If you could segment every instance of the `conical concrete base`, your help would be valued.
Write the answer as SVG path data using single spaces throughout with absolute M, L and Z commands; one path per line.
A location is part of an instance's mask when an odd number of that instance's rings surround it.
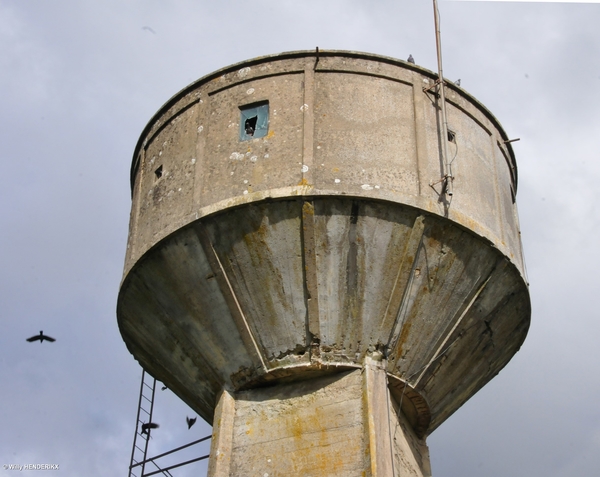
M 385 362 L 367 357 L 362 369 L 327 375 L 311 380 L 277 385 L 235 393 L 222 392 L 215 412 L 213 437 L 208 477 L 250 476 L 273 477 L 309 476 L 313 477 L 336 476 L 358 477 L 371 476 L 376 477 L 403 476 L 426 477 L 431 475 L 428 450 L 424 439 L 417 438 L 388 390 Z

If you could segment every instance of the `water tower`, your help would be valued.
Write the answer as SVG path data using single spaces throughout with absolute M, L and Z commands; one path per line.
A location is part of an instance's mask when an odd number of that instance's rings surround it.
M 118 300 L 118 323 L 127 347 L 144 368 L 171 389 L 213 427 L 209 476 L 355 476 L 430 475 L 426 437 L 505 366 L 521 345 L 529 327 L 530 309 L 515 201 L 517 173 L 513 150 L 499 122 L 485 107 L 459 87 L 449 83 L 445 89 L 447 128 L 442 128 L 438 75 L 419 66 L 387 57 L 344 51 L 303 51 L 258 58 L 227 67 L 198 80 L 171 98 L 145 127 L 135 151 L 131 173 L 133 200 L 124 276 Z

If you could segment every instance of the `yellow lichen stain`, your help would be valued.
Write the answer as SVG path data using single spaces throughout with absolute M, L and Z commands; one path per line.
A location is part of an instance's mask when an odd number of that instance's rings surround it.
M 309 475 L 314 474 L 333 475 L 332 471 L 339 473 L 344 470 L 347 463 L 347 453 L 354 455 L 359 449 L 350 449 L 357 446 L 355 441 L 349 441 L 344 445 L 340 446 L 340 436 L 336 429 L 330 429 L 327 423 L 329 419 L 317 407 L 312 415 L 289 415 L 285 421 L 289 433 L 295 440 L 294 450 L 287 455 L 291 458 L 289 465 L 295 475 Z
M 298 186 L 310 186 L 310 185 L 306 179 L 307 178 L 302 178 L 302 179 L 298 184 Z
M 292 420 L 291 426 L 291 432 L 295 439 L 301 439 L 303 434 L 303 422 L 296 416 L 294 416 Z
M 404 343 L 405 344 L 411 329 L 412 323 L 411 322 L 407 322 L 403 325 L 400 337 L 397 344 L 396 355 L 397 357 L 401 356 L 403 347 Z
M 332 169 L 332 172 L 339 172 L 339 168 L 336 167 Z
M 313 215 L 314 217 L 314 206 L 308 202 L 304 202 L 303 207 L 303 213 L 306 215 Z M 305 226 L 304 229 L 306 230 Z
M 266 138 L 269 139 L 273 137 L 274 137 L 275 133 L 273 130 L 270 130 L 267 135 Z

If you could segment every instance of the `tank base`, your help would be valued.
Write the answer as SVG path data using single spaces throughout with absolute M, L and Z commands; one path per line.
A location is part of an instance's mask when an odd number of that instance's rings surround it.
M 428 448 L 424 439 L 417 437 L 388 388 L 385 361 L 367 357 L 362 368 L 299 382 L 281 384 L 234 393 L 222 391 L 215 411 L 213 438 L 210 456 L 208 477 L 220 477 L 246 475 L 259 475 L 263 477 L 286 476 L 392 476 L 409 475 L 417 477 L 431 476 Z

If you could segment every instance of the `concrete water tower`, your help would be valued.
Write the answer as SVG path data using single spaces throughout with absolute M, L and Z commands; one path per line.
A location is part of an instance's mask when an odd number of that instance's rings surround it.
M 149 122 L 136 146 L 131 173 L 133 200 L 124 276 L 118 300 L 118 321 L 124 341 L 139 363 L 214 426 L 209 476 L 430 476 L 426 437 L 502 369 L 521 346 L 529 327 L 530 303 L 524 269 L 515 199 L 517 175 L 513 150 L 496 117 L 463 90 L 449 83 L 445 89 L 448 133 L 442 136 L 436 73 L 396 59 L 354 52 L 302 51 L 254 59 L 222 69 L 195 82 L 170 99 Z M 449 162 L 453 169 L 452 195 L 443 179 Z

